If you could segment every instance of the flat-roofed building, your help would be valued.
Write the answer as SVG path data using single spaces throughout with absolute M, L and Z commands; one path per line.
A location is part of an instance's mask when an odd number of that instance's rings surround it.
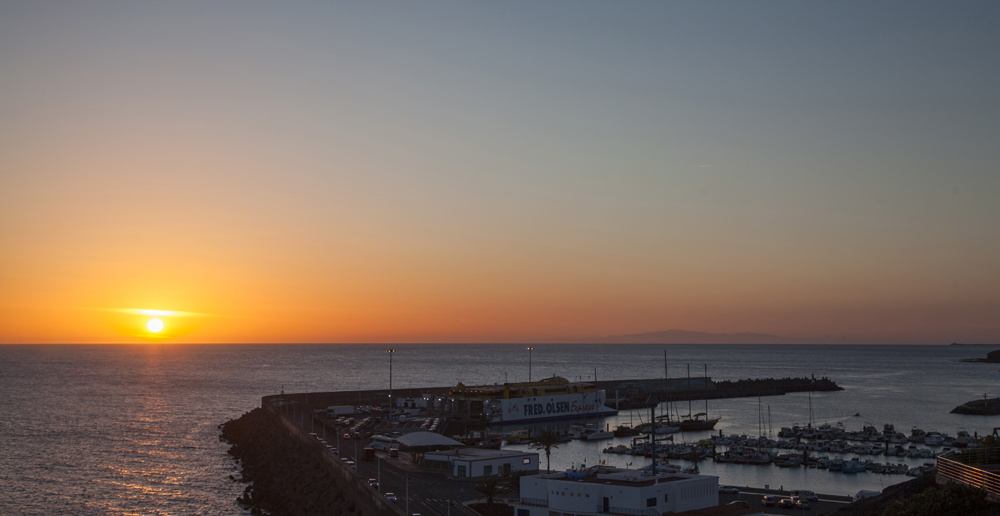
M 515 516 L 589 516 L 615 514 L 624 514 L 642 516 L 657 516 L 715 506 L 719 505 L 718 490 L 718 477 L 712 476 L 672 473 L 653 475 L 645 471 L 599 466 L 586 469 L 524 477 L 520 481 L 520 500 L 515 505 Z
M 442 472 L 456 478 L 475 478 L 495 476 L 506 476 L 515 471 L 525 471 L 533 474 L 538 472 L 539 460 L 539 453 L 473 448 L 462 448 L 460 449 L 430 452 L 424 454 L 423 462 L 424 470 L 428 472 Z

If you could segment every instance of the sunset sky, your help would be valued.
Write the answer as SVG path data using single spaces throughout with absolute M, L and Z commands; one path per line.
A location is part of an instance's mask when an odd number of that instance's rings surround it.
M 680 329 L 718 333 L 759 332 L 818 341 L 897 343 L 1000 342 L 1000 4 L 993 2 L 446 2 L 6 2 L 0 12 L 0 343 L 239 342 L 527 342 Z M 148 330 L 154 316 L 165 324 L 158 334 Z

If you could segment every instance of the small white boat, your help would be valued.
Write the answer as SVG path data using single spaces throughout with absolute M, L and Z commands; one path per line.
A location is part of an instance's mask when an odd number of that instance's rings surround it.
M 932 446 L 941 446 L 944 441 L 944 436 L 937 432 L 928 432 L 925 436 L 923 441 L 925 445 Z
M 614 432 L 609 430 L 595 430 L 588 433 L 582 438 L 585 440 L 599 440 L 610 439 L 614 437 Z

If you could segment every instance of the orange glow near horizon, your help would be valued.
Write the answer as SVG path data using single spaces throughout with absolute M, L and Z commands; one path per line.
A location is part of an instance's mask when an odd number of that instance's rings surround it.
M 0 6 L 0 225 L 0 343 L 257 343 L 532 342 L 594 338 L 678 329 L 714 333 L 763 333 L 815 342 L 930 343 L 1000 342 L 1000 177 L 994 133 L 997 108 L 990 41 L 999 32 L 973 22 L 939 33 L 887 9 L 883 23 L 857 28 L 821 5 L 797 19 L 812 26 L 806 41 L 774 16 L 727 14 L 732 31 L 692 22 L 668 31 L 635 20 L 669 18 L 672 4 L 649 3 L 644 16 L 601 2 L 575 16 L 496 16 L 485 3 L 439 16 L 434 9 L 394 10 L 320 3 L 309 9 L 251 9 L 236 19 L 225 6 L 158 3 L 128 8 L 54 9 L 36 1 Z M 897 33 L 929 38 L 919 44 L 887 44 L 884 35 Z M 845 46 L 843 28 L 861 32 Z M 146 326 L 152 317 L 165 324 L 157 333 Z M 716 20 L 712 9 L 691 19 Z

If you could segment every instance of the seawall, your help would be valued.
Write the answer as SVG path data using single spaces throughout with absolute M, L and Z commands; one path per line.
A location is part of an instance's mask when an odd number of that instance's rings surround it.
M 623 402 L 632 395 L 641 396 L 644 401 L 649 394 L 655 394 L 660 401 L 677 401 L 782 395 L 793 392 L 839 391 L 844 389 L 828 378 L 815 379 L 803 377 L 774 379 L 775 378 L 712 381 L 711 377 L 691 377 L 689 390 L 687 378 L 620 379 L 616 380 L 583 381 L 595 384 L 606 392 L 609 405 L 614 402 L 616 389 Z M 291 394 L 283 396 L 287 400 L 315 407 L 322 407 L 338 405 L 384 405 L 388 399 L 388 389 Z M 401 388 L 393 390 L 393 398 L 400 399 L 426 396 L 437 397 L 446 395 L 452 386 L 416 388 Z M 625 384 L 634 384 L 644 387 L 630 393 L 621 387 Z M 279 396 L 269 396 L 264 399 L 275 398 Z
M 249 483 L 245 493 L 237 500 L 255 514 L 269 513 L 278 516 L 286 514 L 315 514 L 337 516 L 369 515 L 390 516 L 405 516 L 401 508 L 390 502 L 370 487 L 365 479 L 322 448 L 319 443 L 306 432 L 296 426 L 277 409 L 264 397 L 260 408 L 222 425 L 223 434 L 220 438 L 233 443 L 229 453 L 241 462 L 242 480 Z

